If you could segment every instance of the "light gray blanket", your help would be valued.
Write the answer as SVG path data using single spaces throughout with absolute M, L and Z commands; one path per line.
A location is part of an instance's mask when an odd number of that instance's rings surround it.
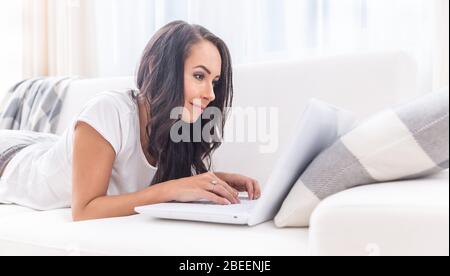
M 9 90 L 4 98 L 0 103 L 0 129 L 21 130 L 25 130 L 49 133 L 55 133 L 59 116 L 65 96 L 69 87 L 70 83 L 79 77 L 41 77 L 21 81 L 15 85 Z

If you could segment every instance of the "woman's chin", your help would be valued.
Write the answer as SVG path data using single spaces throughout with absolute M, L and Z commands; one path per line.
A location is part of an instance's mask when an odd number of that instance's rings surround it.
M 198 112 L 193 112 L 191 111 L 190 113 L 188 112 L 183 113 L 181 120 L 182 120 L 187 123 L 192 124 L 196 122 L 201 118 L 201 114 L 198 114 Z

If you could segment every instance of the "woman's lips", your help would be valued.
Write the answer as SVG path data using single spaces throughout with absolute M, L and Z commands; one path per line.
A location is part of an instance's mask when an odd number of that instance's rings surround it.
M 199 105 L 197 105 L 193 103 L 190 103 L 194 106 L 193 107 L 203 112 L 204 111 L 206 107 L 203 107 Z

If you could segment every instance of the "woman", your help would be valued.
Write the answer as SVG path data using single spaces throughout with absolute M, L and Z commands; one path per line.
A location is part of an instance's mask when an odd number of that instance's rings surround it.
M 0 145 L 7 141 L 10 145 L 0 146 L 0 167 L 5 167 L 0 182 L 0 202 L 17 204 L 40 210 L 71 207 L 74 221 L 133 215 L 136 206 L 173 201 L 187 202 L 205 199 L 218 204 L 239 204 L 238 191 L 247 191 L 250 199 L 260 198 L 260 187 L 256 180 L 237 174 L 211 172 L 211 155 L 220 146 L 219 142 L 198 141 L 176 142 L 171 137 L 174 125 L 180 122 L 187 124 L 192 131 L 194 124 L 217 122 L 201 118 L 206 107 L 220 110 L 222 117 L 226 118 L 226 108 L 231 106 L 233 90 L 231 60 L 228 49 L 224 42 L 201 26 L 175 21 L 163 27 L 152 38 L 144 51 L 137 74 L 137 91 L 110 91 L 99 94 L 87 103 L 63 135 L 59 137 L 52 135 L 4 130 L 0 132 Z M 178 119 L 171 119 L 171 112 L 178 107 L 184 107 Z M 225 120 L 213 128 L 223 131 Z

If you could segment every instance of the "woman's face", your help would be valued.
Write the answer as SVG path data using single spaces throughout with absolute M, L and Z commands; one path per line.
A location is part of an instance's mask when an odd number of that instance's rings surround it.
M 193 123 L 199 118 L 204 110 L 215 98 L 214 86 L 220 78 L 221 72 L 221 56 L 216 46 L 208 41 L 202 41 L 192 46 L 190 56 L 186 59 L 184 67 L 184 110 L 182 120 L 186 122 Z

